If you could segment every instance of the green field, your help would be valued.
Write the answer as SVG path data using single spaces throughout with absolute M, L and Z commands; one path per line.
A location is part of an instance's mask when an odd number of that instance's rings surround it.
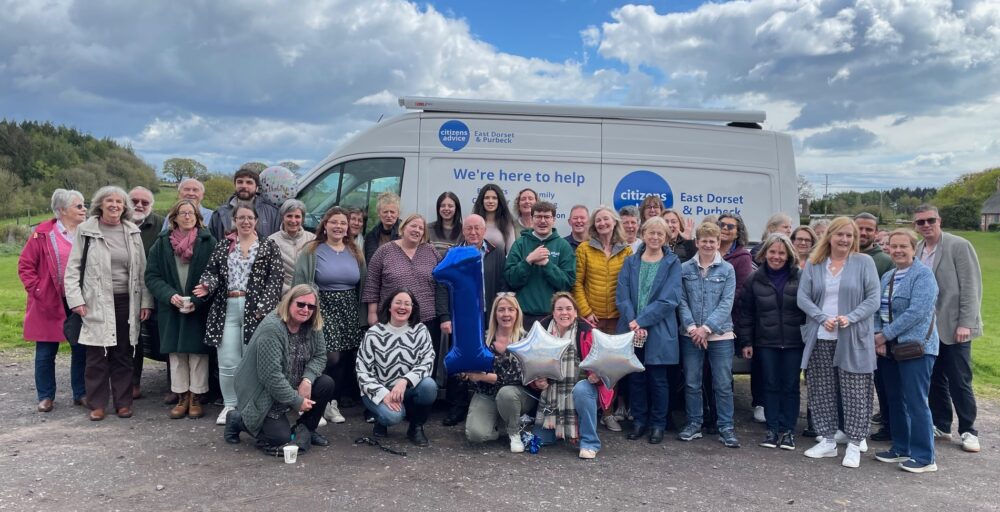
M 978 393 L 1000 398 L 1000 233 L 958 232 L 957 234 L 970 240 L 975 246 L 980 259 L 984 284 L 984 297 L 982 311 L 985 328 L 985 336 L 976 340 L 973 351 L 974 383 Z M 25 302 L 25 293 L 17 275 L 17 256 L 0 256 L 0 350 L 30 349 L 31 345 L 23 342 L 21 335 Z M 172 190 L 157 195 L 157 202 L 169 203 L 177 193 Z

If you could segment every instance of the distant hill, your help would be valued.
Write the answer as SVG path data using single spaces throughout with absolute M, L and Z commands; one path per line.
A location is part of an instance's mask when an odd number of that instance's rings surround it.
M 19 215 L 30 209 L 35 212 L 48 210 L 51 192 L 57 188 L 77 189 L 88 199 L 100 186 L 117 185 L 127 189 L 137 185 L 145 186 L 156 192 L 158 185 L 154 169 L 136 156 L 131 147 L 124 146 L 109 138 L 99 139 L 70 127 L 56 126 L 48 122 L 0 120 L 0 213 L 0 217 Z

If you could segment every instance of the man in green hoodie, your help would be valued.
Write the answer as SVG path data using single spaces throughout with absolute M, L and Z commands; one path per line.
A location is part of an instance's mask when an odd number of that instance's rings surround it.
M 510 288 L 516 293 L 523 312 L 523 324 L 525 329 L 530 329 L 534 322 L 550 314 L 551 304 L 551 296 L 558 291 L 570 291 L 575 281 L 576 259 L 575 254 L 567 241 L 561 237 L 553 227 L 556 214 L 556 206 L 548 202 L 536 202 L 532 208 L 533 228 L 522 230 L 522 235 L 516 240 L 507 256 L 504 273 L 505 278 Z

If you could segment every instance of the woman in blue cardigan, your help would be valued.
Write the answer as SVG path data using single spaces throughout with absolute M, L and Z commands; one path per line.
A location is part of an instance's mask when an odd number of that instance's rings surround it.
M 922 355 L 908 359 L 899 356 L 887 358 L 884 364 L 883 378 L 885 382 L 892 427 L 892 445 L 889 450 L 877 453 L 876 460 L 889 463 L 899 463 L 901 469 L 915 473 L 936 471 L 932 418 L 927 399 L 932 371 L 938 351 L 938 335 L 936 331 L 934 314 L 938 288 L 933 271 L 914 257 L 917 245 L 917 236 L 910 229 L 897 229 L 889 235 L 889 253 L 897 268 L 887 273 L 882 278 L 881 308 L 875 320 L 876 331 L 875 340 L 877 353 L 882 356 L 892 355 L 893 347 L 908 344 L 921 344 Z
M 861 443 L 869 434 L 874 385 L 875 355 L 873 317 L 879 306 L 879 277 L 873 258 L 859 252 L 858 228 L 849 217 L 839 217 L 834 219 L 812 253 L 801 276 L 797 296 L 797 304 L 807 317 L 801 333 L 805 344 L 801 367 L 807 370 L 808 402 L 817 432 L 824 439 L 804 454 L 811 458 L 838 457 L 838 450 L 834 435 L 837 428 L 838 380 L 844 416 L 844 430 L 850 439 L 842 465 L 851 468 L 860 466 Z
M 662 442 L 667 420 L 669 393 L 667 366 L 677 364 L 679 360 L 677 317 L 676 311 L 680 300 L 680 262 L 674 253 L 665 248 L 668 237 L 668 226 L 662 217 L 652 217 L 642 225 L 641 234 L 644 244 L 637 254 L 627 257 L 618 276 L 616 295 L 616 305 L 620 315 L 618 326 L 618 332 L 633 331 L 639 339 L 646 338 L 643 346 L 635 348 L 636 354 L 645 366 L 645 371 L 629 375 L 632 414 L 634 418 L 633 429 L 626 437 L 631 440 L 640 439 L 650 427 L 649 442 L 655 444 Z

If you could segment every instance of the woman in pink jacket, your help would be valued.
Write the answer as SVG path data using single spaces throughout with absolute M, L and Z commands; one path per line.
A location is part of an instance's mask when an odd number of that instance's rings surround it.
M 40 223 L 30 237 L 21 253 L 18 263 L 18 272 L 27 294 L 27 302 L 23 336 L 26 340 L 35 342 L 35 380 L 39 412 L 49 412 L 53 409 L 56 391 L 55 360 L 61 342 L 65 340 L 62 326 L 69 313 L 64 298 L 63 276 L 76 236 L 76 227 L 86 219 L 87 212 L 82 194 L 74 190 L 56 189 L 52 196 L 50 204 L 56 218 Z M 86 349 L 81 346 L 72 346 L 71 379 L 73 400 L 76 405 L 83 405 L 85 391 L 84 374 Z

